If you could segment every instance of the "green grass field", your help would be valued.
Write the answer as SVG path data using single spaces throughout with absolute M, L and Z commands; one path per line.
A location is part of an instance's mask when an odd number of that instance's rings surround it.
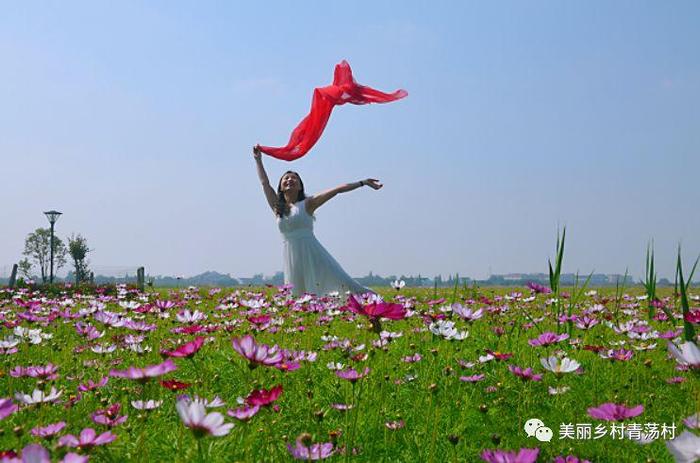
M 235 290 L 186 289 L 141 293 L 123 290 L 115 296 L 60 296 L 49 300 L 38 293 L 6 291 L 0 302 L 1 319 L 0 340 L 6 340 L 0 358 L 0 398 L 12 399 L 19 409 L 0 421 L 0 450 L 19 452 L 30 443 L 41 443 L 56 461 L 69 451 L 90 456 L 90 461 L 120 462 L 127 461 L 287 461 L 294 459 L 287 446 L 301 436 L 302 443 L 333 443 L 330 461 L 405 462 L 480 461 L 484 450 L 539 449 L 538 462 L 551 462 L 558 456 L 574 455 L 592 462 L 674 461 L 665 443 L 687 429 L 682 420 L 700 411 L 700 369 L 683 368 L 668 352 L 667 343 L 684 341 L 679 303 L 670 290 L 660 290 L 659 297 L 671 319 L 658 307 L 651 319 L 642 288 L 615 294 L 615 288 L 589 292 L 573 305 L 563 295 L 553 304 L 551 294 L 536 294 L 526 287 L 489 289 L 380 289 L 386 302 L 397 302 L 407 311 L 403 319 L 372 322 L 367 316 L 342 309 L 347 298 L 295 299 L 279 289 Z M 176 411 L 176 400 L 181 393 L 213 401 L 217 396 L 226 404 L 206 411 L 221 413 L 227 422 L 235 424 L 226 435 L 214 436 L 187 428 Z M 249 367 L 249 362 L 232 347 L 232 339 L 249 334 L 258 342 L 298 352 L 285 365 Z M 143 381 L 110 375 L 110 371 L 160 364 L 167 359 L 161 353 L 193 340 L 204 336 L 204 346 L 189 358 L 173 358 L 177 370 Z M 254 390 L 279 385 L 284 389 L 278 399 L 244 422 L 226 414 Z M 63 435 L 77 435 L 85 428 L 112 432 L 117 439 L 105 445 L 70 447 L 57 445 Z M 653 424 L 676 427 L 643 446 L 626 435 L 610 435 L 611 426 L 637 424 L 646 433 Z M 607 403 L 644 407 L 640 415 L 621 421 L 607 421 L 589 416 L 588 409 Z M 540 358 L 567 357 L 581 364 L 577 370 L 557 375 L 543 367 Z M 24 404 L 14 395 L 39 389 L 48 393 L 53 386 L 62 393 L 55 402 Z M 118 403 L 122 409 L 111 418 L 128 415 L 126 422 L 111 427 L 93 422 L 92 414 Z M 528 436 L 523 427 L 530 418 L 540 419 L 554 434 L 549 442 Z M 468 337 L 459 340 L 432 333 L 429 326 L 442 318 Z M 368 374 L 354 382 L 339 377 L 328 366 L 332 361 Z M 48 439 L 32 435 L 32 429 L 59 422 L 67 426 Z M 55 364 L 57 378 L 27 376 L 26 368 Z M 547 346 L 533 346 L 528 342 L 547 332 L 569 336 Z M 452 302 L 482 314 L 470 322 L 451 309 Z M 508 365 L 531 369 L 541 380 L 526 380 L 512 373 Z M 152 411 L 136 410 L 130 402 L 153 399 L 163 403 Z M 567 424 L 581 432 L 605 429 L 606 435 L 566 437 Z M 76 323 L 91 324 L 101 337 L 91 340 L 76 329 Z M 107 385 L 82 393 L 78 385 L 108 377 Z M 175 392 L 163 387 L 160 380 L 175 380 L 191 385 Z M 178 321 L 184 310 L 206 314 L 206 320 Z M 127 344 L 128 336 L 144 336 L 138 345 L 149 352 L 137 353 Z M 507 359 L 486 360 L 487 351 L 513 355 Z M 133 326 L 110 326 L 99 313 L 109 314 L 111 325 L 144 322 Z M 156 300 L 174 302 L 171 308 L 157 308 Z M 350 410 L 338 410 L 333 404 L 353 405 Z M 557 313 L 579 317 L 566 319 L 558 322 Z M 17 329 L 38 329 L 47 336 Z M 394 334 L 380 337 L 380 329 Z

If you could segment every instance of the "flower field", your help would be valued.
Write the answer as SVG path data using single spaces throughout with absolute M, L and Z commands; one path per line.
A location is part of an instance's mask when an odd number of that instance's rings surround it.
M 71 288 L 50 295 L 25 289 L 0 291 L 0 450 L 7 461 L 231 461 L 251 462 L 320 459 L 339 461 L 646 462 L 693 461 L 700 453 L 700 357 L 693 329 L 700 320 L 698 296 L 661 288 L 651 304 L 642 288 L 610 289 L 548 288 L 533 284 L 528 287 L 490 289 L 463 287 L 446 290 L 407 288 L 380 290 L 380 296 L 293 297 L 288 287 L 227 290 L 195 288 L 141 292 L 124 286 L 85 295 Z

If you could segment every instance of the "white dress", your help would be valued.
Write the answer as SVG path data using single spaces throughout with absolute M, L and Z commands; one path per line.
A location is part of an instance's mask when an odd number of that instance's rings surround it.
M 342 296 L 347 290 L 354 294 L 373 292 L 352 279 L 316 238 L 313 232 L 313 222 L 315 218 L 308 214 L 305 204 L 306 200 L 302 200 L 290 206 L 289 215 L 277 218 L 278 226 L 284 241 L 283 251 L 285 284 L 293 284 L 292 292 L 298 296 L 306 292 L 318 295 L 324 295 L 333 291 L 339 291 Z

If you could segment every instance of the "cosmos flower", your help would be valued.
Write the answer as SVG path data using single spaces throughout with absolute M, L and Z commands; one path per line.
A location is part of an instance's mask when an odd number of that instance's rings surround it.
M 106 425 L 104 426 L 113 427 L 122 424 L 127 420 L 128 416 L 126 415 L 120 416 L 119 412 L 121 408 L 121 403 L 115 403 L 110 406 L 106 409 L 102 409 L 98 410 L 91 415 L 92 420 L 97 424 Z
M 49 393 L 47 394 L 42 391 L 38 389 L 34 390 L 31 395 L 25 394 L 21 392 L 17 392 L 14 397 L 20 402 L 26 405 L 30 405 L 43 403 L 54 402 L 58 400 L 62 393 L 62 391 L 57 391 L 55 387 L 52 387 Z
M 110 370 L 110 376 L 137 380 L 141 382 L 147 381 L 151 378 L 160 376 L 176 370 L 177 368 L 172 359 L 169 359 L 160 364 L 148 366 L 143 368 L 134 367 L 130 367 L 126 370 Z
M 232 341 L 233 348 L 242 356 L 249 361 L 249 366 L 253 368 L 259 365 L 268 366 L 274 366 L 283 360 L 283 355 L 278 346 L 271 347 L 264 344 L 257 344 L 252 336 L 247 335 L 242 338 L 234 338 Z
M 545 332 L 536 338 L 528 341 L 528 344 L 534 347 L 542 346 L 542 347 L 554 344 L 560 342 L 569 338 L 569 335 L 565 333 L 559 335 L 555 333 L 549 332 Z
M 333 443 L 322 443 L 310 444 L 311 436 L 307 434 L 302 434 L 297 438 L 294 447 L 291 443 L 287 445 L 288 450 L 292 457 L 299 460 L 319 460 L 327 458 L 333 455 L 334 451 L 334 447 Z
M 402 304 L 389 303 L 382 301 L 374 301 L 366 305 L 361 305 L 353 295 L 349 295 L 348 302 L 346 308 L 353 312 L 367 317 L 372 320 L 376 319 L 385 318 L 392 320 L 400 320 L 406 317 L 406 310 Z
M 668 350 L 678 362 L 683 365 L 687 365 L 693 368 L 700 368 L 700 350 L 696 344 L 690 341 L 687 341 L 677 346 L 673 343 L 668 343 Z
M 260 409 L 260 405 L 254 405 L 250 406 L 248 405 L 244 405 L 236 409 L 229 409 L 227 412 L 228 415 L 237 419 L 241 421 L 246 421 L 250 420 L 253 416 L 257 414 Z
M 0 421 L 18 410 L 18 405 L 13 403 L 10 398 L 2 398 L 0 401 Z
M 522 448 L 517 453 L 513 451 L 505 451 L 497 449 L 491 450 L 484 450 L 481 454 L 482 460 L 488 463 L 534 463 L 537 459 L 539 452 L 539 448 L 532 449 Z
M 626 419 L 638 416 L 644 411 L 644 407 L 640 405 L 630 408 L 628 408 L 622 405 L 611 403 L 605 403 L 595 407 L 588 408 L 587 412 L 591 417 L 608 421 L 622 421 Z
M 555 457 L 553 463 L 591 463 L 590 461 L 585 459 L 581 459 L 577 457 L 572 455 L 565 456 L 567 457 L 559 456 Z
M 362 378 L 368 375 L 370 371 L 370 368 L 366 367 L 363 373 L 359 373 L 358 371 L 352 368 L 349 368 L 345 370 L 340 370 L 335 372 L 336 376 L 342 379 L 345 379 L 353 383 Z
M 277 400 L 283 391 L 282 385 L 278 385 L 268 390 L 264 389 L 254 389 L 248 396 L 245 400 L 245 403 L 252 406 L 266 406 L 272 403 Z
M 406 284 L 404 280 L 394 280 L 391 284 L 392 287 L 398 291 L 402 289 Z
M 131 405 L 136 409 L 141 410 L 152 410 L 161 406 L 163 402 L 162 400 L 155 401 L 153 400 L 144 401 L 142 400 L 137 400 L 135 401 L 131 401 Z
M 458 331 L 455 327 L 454 322 L 445 320 L 438 320 L 438 321 L 430 323 L 429 330 L 435 335 L 440 336 L 448 340 L 462 340 L 467 338 L 469 334 L 468 331 Z
M 540 293 L 544 294 L 548 294 L 552 292 L 553 291 L 549 288 L 535 282 L 529 282 L 525 285 L 533 291 L 538 294 Z
M 483 314 L 483 309 L 479 309 L 475 311 L 469 308 L 464 307 L 459 304 L 453 304 L 452 307 L 453 312 L 460 316 L 463 319 L 467 321 L 472 322 L 482 318 Z
M 103 433 L 98 436 L 94 429 L 90 428 L 86 428 L 81 431 L 79 436 L 75 436 L 70 434 L 62 436 L 58 441 L 58 446 L 60 447 L 64 446 L 86 448 L 103 445 L 114 441 L 117 437 L 116 435 L 108 431 Z
M 227 435 L 233 427 L 234 423 L 224 423 L 224 418 L 222 414 L 215 412 L 207 414 L 204 404 L 198 401 L 179 400 L 175 406 L 184 425 L 192 430 L 195 436 L 199 438 L 206 435 L 219 436 Z
M 178 347 L 174 350 L 170 351 L 160 351 L 165 355 L 169 357 L 182 358 L 190 358 L 196 354 L 201 348 L 205 341 L 205 337 L 199 336 L 192 341 L 186 343 Z
M 520 377 L 524 381 L 530 380 L 535 381 L 541 381 L 543 374 L 534 374 L 532 368 L 523 369 L 520 367 L 513 365 L 509 365 L 508 367 L 511 372 L 516 376 Z
M 564 358 L 560 359 L 556 357 L 552 356 L 547 358 L 541 358 L 540 361 L 543 367 L 547 370 L 552 372 L 557 375 L 562 375 L 560 374 L 576 371 L 581 365 L 576 361 L 568 358 Z
M 206 319 L 207 315 L 197 310 L 192 312 L 187 309 L 179 312 L 176 316 L 177 320 L 182 323 L 195 323 Z
M 102 378 L 97 382 L 93 382 L 92 380 L 88 380 L 87 383 L 83 383 L 79 384 L 78 389 L 81 392 L 86 392 L 91 391 L 98 388 L 103 387 L 108 383 L 109 378 L 106 376 Z
M 667 447 L 677 463 L 692 463 L 700 459 L 700 437 L 688 431 L 684 431 L 681 435 L 672 440 L 666 442 Z
M 192 385 L 187 383 L 186 383 L 175 380 L 161 380 L 159 383 L 164 387 L 172 391 L 182 390 L 190 387 Z
M 460 381 L 474 383 L 482 380 L 486 377 L 485 376 L 484 374 L 475 374 L 477 375 L 465 376 L 460 376 Z
M 33 436 L 37 437 L 41 437 L 45 438 L 50 437 L 58 433 L 66 426 L 66 422 L 63 421 L 51 424 L 44 427 L 37 427 L 33 428 L 30 432 Z

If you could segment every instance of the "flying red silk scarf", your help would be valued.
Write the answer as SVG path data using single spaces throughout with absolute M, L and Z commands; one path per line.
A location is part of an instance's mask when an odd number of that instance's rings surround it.
M 297 159 L 305 155 L 319 139 L 329 119 L 334 106 L 349 103 L 359 105 L 371 103 L 388 103 L 405 97 L 409 94 L 404 90 L 398 90 L 392 93 L 385 93 L 366 86 L 360 85 L 355 82 L 349 64 L 344 60 L 339 64 L 335 66 L 333 85 L 314 89 L 312 103 L 310 112 L 293 131 L 287 145 L 282 147 L 259 146 L 261 151 L 275 158 L 288 161 Z

